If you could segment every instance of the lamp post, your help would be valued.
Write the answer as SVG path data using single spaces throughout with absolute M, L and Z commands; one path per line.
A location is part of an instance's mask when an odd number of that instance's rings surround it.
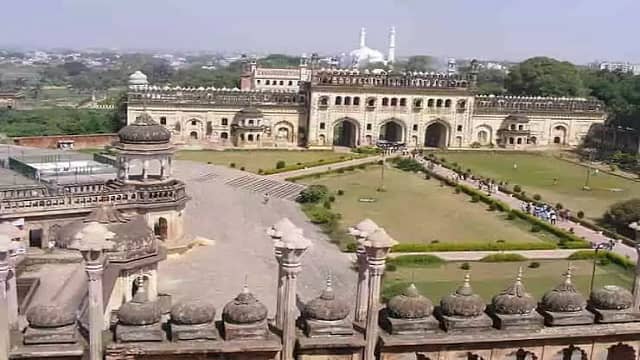
M 386 259 L 391 249 L 397 242 L 388 235 L 384 229 L 380 228 L 366 237 L 364 243 L 369 269 L 368 309 L 367 312 L 365 338 L 365 351 L 364 360 L 375 360 L 375 348 L 378 335 L 379 306 L 381 283 L 381 279 L 385 269 Z
M 588 162 L 586 170 L 586 174 L 585 183 L 582 189 L 586 191 L 591 190 L 590 185 L 590 181 L 592 169 L 591 167 L 593 159 L 593 149 L 586 149 L 589 155 L 588 156 Z
M 103 302 L 102 276 L 106 259 L 104 250 L 113 248 L 113 242 L 109 241 L 114 238 L 114 233 L 109 231 L 105 225 L 97 222 L 90 222 L 76 234 L 73 242 L 70 248 L 79 250 L 81 253 L 85 262 L 85 269 L 88 276 L 89 288 L 89 360 L 102 360 L 103 354 L 102 333 L 105 326 Z
M 294 360 L 294 354 L 293 354 L 295 343 L 296 297 L 296 288 L 297 276 L 301 269 L 301 259 L 305 252 L 311 245 L 311 241 L 303 236 L 301 231 L 291 228 L 284 231 L 275 246 L 281 252 L 280 265 L 283 273 L 284 287 L 282 314 L 282 360 Z
M 596 265 L 598 257 L 598 251 L 602 249 L 612 250 L 612 245 L 608 243 L 598 243 L 594 249 L 595 251 L 595 255 L 593 261 L 591 278 L 590 283 L 590 293 L 592 293 L 593 292 L 594 284 L 596 269 Z

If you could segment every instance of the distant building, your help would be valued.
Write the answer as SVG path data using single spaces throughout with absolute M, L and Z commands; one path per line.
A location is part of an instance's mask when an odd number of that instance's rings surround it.
M 16 109 L 18 106 L 19 100 L 23 99 L 24 95 L 20 92 L 8 91 L 0 92 L 0 109 Z
M 613 72 L 616 71 L 627 73 L 629 72 L 639 76 L 640 72 L 640 64 L 634 64 L 627 62 L 597 62 L 597 68 L 601 70 L 605 70 Z

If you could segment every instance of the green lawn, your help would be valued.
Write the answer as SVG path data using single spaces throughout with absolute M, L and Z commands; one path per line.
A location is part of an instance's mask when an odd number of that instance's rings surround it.
M 412 243 L 429 243 L 435 240 L 442 242 L 494 242 L 498 240 L 513 242 L 532 242 L 543 241 L 544 236 L 557 240 L 542 232 L 536 234 L 529 232 L 530 225 L 521 220 L 506 221 L 504 213 L 487 211 L 487 205 L 480 203 L 471 203 L 468 194 L 455 194 L 450 186 L 441 187 L 437 180 L 425 180 L 421 176 L 391 168 L 385 169 L 385 192 L 376 192 L 380 182 L 380 166 L 371 166 L 364 170 L 357 170 L 340 174 L 331 174 L 300 180 L 307 184 L 323 184 L 336 193 L 340 188 L 345 194 L 337 197 L 332 209 L 342 215 L 342 225 L 346 227 L 354 224 L 365 218 L 370 218 L 382 226 L 399 242 Z M 360 198 L 375 198 L 376 202 L 360 202 Z
M 539 299 L 547 291 L 553 288 L 563 280 L 562 274 L 566 271 L 569 262 L 560 260 L 538 261 L 542 265 L 536 269 L 528 268 L 529 262 L 490 263 L 472 262 L 470 271 L 472 288 L 487 302 L 494 296 L 513 282 L 520 266 L 524 269 L 523 281 L 527 290 Z M 464 275 L 467 271 L 460 269 L 460 263 L 453 262 L 426 268 L 398 267 L 396 271 L 386 271 L 383 282 L 383 297 L 388 298 L 403 291 L 412 281 L 422 293 L 436 303 L 445 295 L 455 290 L 462 282 Z M 595 288 L 605 285 L 619 285 L 631 289 L 633 279 L 632 274 L 613 264 L 597 267 L 594 284 Z M 583 295 L 588 296 L 591 276 L 592 262 L 587 260 L 571 261 L 572 269 L 572 281 Z
M 330 151 L 299 151 L 277 150 L 220 151 L 200 150 L 197 151 L 185 150 L 177 152 L 176 157 L 179 160 L 189 160 L 203 162 L 210 162 L 213 164 L 229 166 L 233 162 L 236 168 L 244 167 L 246 171 L 257 173 L 259 169 L 267 170 L 275 168 L 278 161 L 283 160 L 287 166 L 299 163 L 307 163 L 322 160 L 326 162 L 342 158 L 354 157 L 358 154 L 341 153 Z
M 584 211 L 587 217 L 594 218 L 599 218 L 612 203 L 640 196 L 640 184 L 630 180 L 600 172 L 591 176 L 590 181 L 591 192 L 582 190 L 586 177 L 587 168 L 555 158 L 548 154 L 535 154 L 484 152 L 451 152 L 443 154 L 438 154 L 438 158 L 444 156 L 449 163 L 456 162 L 465 170 L 469 168 L 475 173 L 501 181 L 508 180 L 511 188 L 514 184 L 519 184 L 527 194 L 532 195 L 536 193 L 540 194 L 544 200 L 553 203 L 559 202 L 576 212 L 580 210 Z M 556 178 L 558 183 L 553 184 Z

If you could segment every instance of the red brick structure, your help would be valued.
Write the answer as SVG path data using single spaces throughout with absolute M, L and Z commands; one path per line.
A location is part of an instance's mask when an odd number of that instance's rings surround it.
M 15 145 L 43 148 L 58 148 L 58 141 L 68 141 L 70 140 L 74 142 L 73 149 L 96 148 L 100 148 L 106 145 L 110 145 L 118 140 L 117 134 L 113 133 L 107 134 L 70 135 L 41 136 L 17 137 L 12 138 Z

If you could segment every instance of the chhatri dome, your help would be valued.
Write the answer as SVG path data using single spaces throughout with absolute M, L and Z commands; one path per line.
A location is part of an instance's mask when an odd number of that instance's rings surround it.
M 128 86 L 143 86 L 148 85 L 148 79 L 146 75 L 142 72 L 139 70 L 129 76 Z
M 366 29 L 362 27 L 360 35 L 360 43 L 359 48 L 350 52 L 350 56 L 353 66 L 358 67 L 363 67 L 369 65 L 368 64 L 394 62 L 395 60 L 395 29 L 391 28 L 390 39 L 389 59 L 385 59 L 384 53 L 366 46 Z

